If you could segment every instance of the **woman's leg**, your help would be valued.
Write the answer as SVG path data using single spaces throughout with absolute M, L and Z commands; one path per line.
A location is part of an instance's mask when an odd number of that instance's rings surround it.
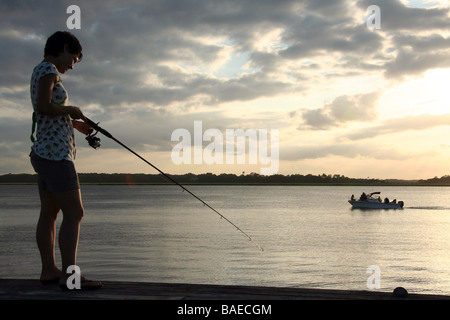
M 41 204 L 41 209 L 36 231 L 36 240 L 40 252 L 42 265 L 40 280 L 44 282 L 61 278 L 61 271 L 57 268 L 55 260 L 55 248 L 56 226 L 56 220 L 60 209 L 51 193 L 43 189 L 39 189 L 39 192 Z
M 59 237 L 59 245 L 61 253 L 63 275 L 59 282 L 61 286 L 66 288 L 66 282 L 69 276 L 67 268 L 72 265 L 76 265 L 76 259 L 80 228 L 81 221 L 84 214 L 84 209 L 82 203 L 80 189 L 63 192 L 57 192 L 53 193 L 56 201 L 60 207 L 63 213 L 63 220 L 60 228 Z M 97 289 L 102 287 L 102 283 L 99 281 L 95 281 L 87 280 L 84 276 L 80 276 L 81 284 L 80 289 L 84 290 Z
M 62 270 L 65 274 L 69 265 L 76 265 L 76 258 L 81 221 L 84 214 L 84 209 L 82 203 L 80 189 L 68 191 L 52 193 L 56 202 L 61 209 L 63 214 L 63 218 L 59 233 L 59 245 L 61 254 L 62 266 Z

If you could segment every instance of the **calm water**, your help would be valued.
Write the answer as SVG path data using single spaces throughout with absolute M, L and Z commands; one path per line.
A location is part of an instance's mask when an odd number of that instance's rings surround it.
M 257 246 L 216 214 L 176 186 L 82 186 L 83 199 L 86 212 L 82 226 L 77 264 L 88 277 L 103 280 L 230 284 L 367 290 L 368 266 L 377 265 L 381 272 L 381 291 L 391 291 L 398 286 L 403 286 L 410 292 L 450 294 L 450 187 L 400 187 L 260 186 L 187 186 L 195 193 L 253 237 L 266 250 L 262 253 Z M 38 278 L 40 271 L 40 260 L 34 238 L 39 205 L 37 186 L 0 186 L 0 278 Z M 362 192 L 382 191 L 382 196 L 405 201 L 405 209 L 396 211 L 376 210 L 352 210 L 347 202 L 351 194 L 358 195 Z

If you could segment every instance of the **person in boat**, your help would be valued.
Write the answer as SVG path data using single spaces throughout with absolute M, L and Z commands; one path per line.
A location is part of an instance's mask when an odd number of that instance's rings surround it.
M 359 200 L 363 201 L 367 200 L 367 196 L 364 191 L 361 195 Z
M 386 197 L 384 200 L 385 205 L 386 204 L 389 204 L 389 199 Z

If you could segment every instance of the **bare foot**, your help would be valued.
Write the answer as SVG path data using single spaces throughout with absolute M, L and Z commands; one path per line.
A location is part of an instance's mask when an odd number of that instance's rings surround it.
M 62 271 L 55 267 L 51 270 L 44 271 L 44 270 L 41 272 L 40 281 L 43 285 L 44 284 L 58 283 L 63 274 Z
M 88 280 L 86 277 L 82 276 L 80 278 L 80 288 L 78 289 L 85 290 L 94 290 L 99 289 L 103 287 L 102 281 Z M 70 290 L 67 286 L 67 282 L 68 276 L 63 276 L 65 277 L 60 278 L 59 283 L 60 287 L 64 290 Z

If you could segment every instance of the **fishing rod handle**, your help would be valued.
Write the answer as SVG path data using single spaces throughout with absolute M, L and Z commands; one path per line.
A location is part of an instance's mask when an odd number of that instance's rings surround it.
M 86 122 L 86 123 L 94 129 L 100 132 L 107 137 L 113 139 L 113 136 L 107 131 L 99 126 L 98 123 L 93 122 L 93 121 L 86 117 L 85 116 Z

